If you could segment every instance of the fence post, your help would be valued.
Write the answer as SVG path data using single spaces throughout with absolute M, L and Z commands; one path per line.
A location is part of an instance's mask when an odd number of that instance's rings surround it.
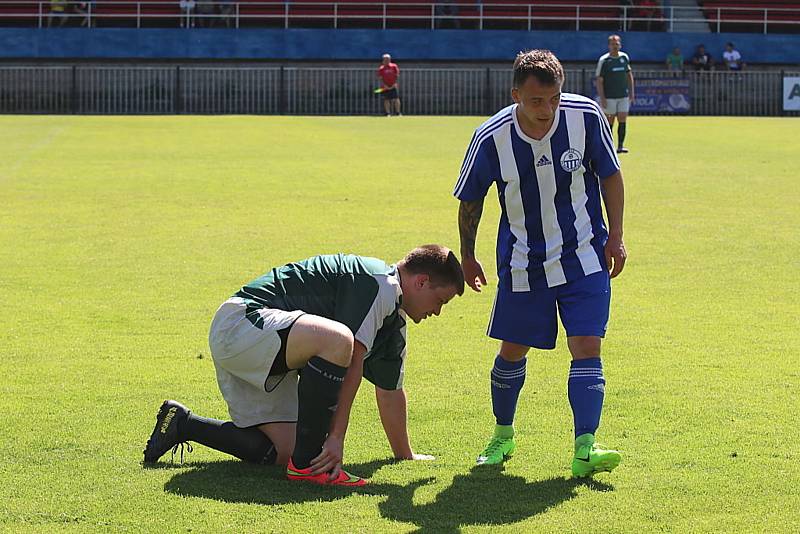
M 176 66 L 175 75 L 174 100 L 174 114 L 181 114 L 182 112 L 183 105 L 181 93 L 182 89 L 181 78 L 181 73 L 180 66 Z
M 73 65 L 71 71 L 71 82 L 70 101 L 70 105 L 72 114 L 78 114 L 77 82 L 77 66 Z
M 285 66 L 281 65 L 280 69 L 279 78 L 279 112 L 281 115 L 285 115 L 287 110 L 287 96 L 286 87 Z
M 783 87 L 785 75 L 785 70 L 782 69 L 780 72 L 780 78 L 777 85 L 778 89 L 779 98 L 778 103 L 780 111 L 780 116 L 786 116 L 786 111 L 784 108 L 784 100 Z
M 484 103 L 486 115 L 492 115 L 492 102 L 493 98 L 492 91 L 491 74 L 491 70 L 488 66 L 485 70 L 486 74 L 485 79 L 485 86 Z
M 582 67 L 581 72 L 581 91 L 583 91 L 588 98 L 591 98 L 591 90 L 587 91 L 586 78 L 586 69 Z

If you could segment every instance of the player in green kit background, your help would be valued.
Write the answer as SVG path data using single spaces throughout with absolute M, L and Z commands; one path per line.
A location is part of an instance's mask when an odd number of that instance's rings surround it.
M 621 39 L 619 35 L 609 35 L 608 40 L 608 46 L 609 52 L 599 58 L 596 70 L 596 86 L 601 105 L 612 129 L 616 118 L 619 122 L 617 135 L 618 139 L 617 153 L 627 153 L 628 149 L 624 147 L 626 133 L 627 119 L 631 103 L 635 99 L 634 92 L 634 81 L 628 55 L 621 51 Z
M 345 254 L 317 256 L 274 269 L 243 287 L 218 308 L 210 329 L 209 340 L 219 388 L 227 404 L 232 421 L 226 422 L 197 416 L 176 401 L 164 401 L 156 417 L 156 424 L 144 452 L 144 463 L 153 463 L 170 449 L 190 440 L 254 463 L 287 465 L 287 478 L 325 484 L 352 486 L 363 485 L 366 481 L 341 469 L 344 444 L 351 406 L 363 376 L 375 385 L 379 414 L 396 459 L 430 459 L 413 453 L 407 431 L 407 399 L 402 386 L 406 353 L 406 318 L 417 323 L 441 312 L 442 306 L 465 290 L 461 265 L 451 250 L 439 245 L 425 245 L 412 250 L 394 266 L 377 259 Z

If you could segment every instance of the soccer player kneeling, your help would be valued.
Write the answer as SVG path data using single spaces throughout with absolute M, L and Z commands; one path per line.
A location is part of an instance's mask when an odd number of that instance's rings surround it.
M 219 388 L 227 404 L 232 421 L 225 422 L 198 416 L 176 401 L 165 400 L 156 417 L 156 424 L 144 451 L 144 463 L 154 463 L 169 450 L 193 441 L 253 463 L 286 465 L 288 479 L 345 486 L 361 486 L 367 481 L 342 469 L 344 442 L 352 404 L 363 376 L 376 386 L 379 414 L 396 459 L 431 459 L 413 452 L 407 432 L 406 397 L 403 387 L 407 317 L 417 323 L 441 312 L 442 307 L 465 289 L 461 264 L 450 250 L 437 244 L 415 248 L 394 266 L 373 258 L 345 254 L 317 256 L 276 268 L 241 288 L 218 308 L 208 335 Z

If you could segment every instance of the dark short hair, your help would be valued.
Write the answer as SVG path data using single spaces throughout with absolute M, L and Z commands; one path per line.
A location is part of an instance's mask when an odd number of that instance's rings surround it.
M 728 42 L 727 41 L 726 46 L 731 46 L 729 47 L 734 48 L 734 44 L 732 42 Z
M 518 89 L 526 81 L 529 76 L 533 76 L 541 83 L 545 85 L 559 85 L 564 82 L 565 76 L 563 68 L 559 60 L 551 51 L 547 50 L 535 49 L 536 50 L 520 51 L 515 60 L 513 68 L 514 71 L 513 86 Z
M 432 285 L 437 286 L 451 286 L 455 288 L 459 296 L 463 294 L 465 282 L 461 264 L 453 251 L 446 247 L 436 244 L 428 244 L 417 247 L 411 251 L 398 263 L 412 274 L 427 274 L 430 278 Z

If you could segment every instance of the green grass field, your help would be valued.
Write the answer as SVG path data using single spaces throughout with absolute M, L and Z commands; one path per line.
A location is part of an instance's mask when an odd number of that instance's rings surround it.
M 625 156 L 627 267 L 616 283 L 604 358 L 607 392 L 600 441 L 624 452 L 621 468 L 586 484 L 568 479 L 573 424 L 565 390 L 569 360 L 563 336 L 556 351 L 532 354 L 518 413 L 518 452 L 503 470 L 473 469 L 473 461 L 493 427 L 487 378 L 497 344 L 484 336 L 494 291 L 469 292 L 446 307 L 442 316 L 409 328 L 409 357 L 406 373 L 412 442 L 417 452 L 435 454 L 436 462 L 393 463 L 377 415 L 372 386 L 363 382 L 353 413 L 344 454 L 352 472 L 371 477 L 372 485 L 356 492 L 285 482 L 279 469 L 250 466 L 198 445 L 183 464 L 143 469 L 140 456 L 161 400 L 175 397 L 201 414 L 227 419 L 207 347 L 207 329 L 216 307 L 238 287 L 275 265 L 319 253 L 345 251 L 396 260 L 417 243 L 441 242 L 457 249 L 456 201 L 450 195 L 467 142 L 481 118 L 137 117 L 0 117 L 0 479 L 0 530 L 14 532 L 412 532 L 579 532 L 790 532 L 800 523 L 798 423 L 800 282 L 800 194 L 796 162 L 800 149 L 797 119 L 631 118 L 628 136 L 631 153 Z M 477 246 L 488 273 L 493 273 L 497 202 L 489 199 Z

